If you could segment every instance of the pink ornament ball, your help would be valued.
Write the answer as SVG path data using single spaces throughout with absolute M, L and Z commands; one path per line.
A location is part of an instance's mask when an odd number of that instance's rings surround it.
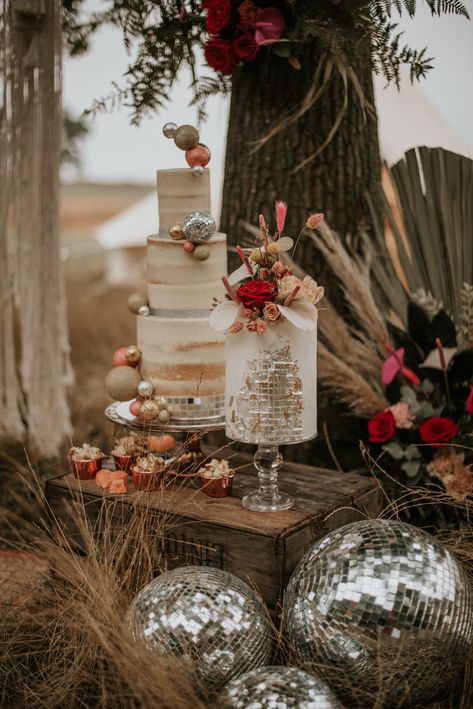
M 208 147 L 200 143 L 198 145 L 186 151 L 185 156 L 187 162 L 190 167 L 200 166 L 205 167 L 209 162 L 211 158 L 211 153 Z
M 125 366 L 130 365 L 126 357 L 126 352 L 129 347 L 121 347 L 116 350 L 113 356 L 113 360 L 112 361 L 113 367 L 121 366 Z
M 192 253 L 193 252 L 195 248 L 195 244 L 189 241 L 186 241 L 183 246 L 184 250 L 188 253 Z
M 133 401 L 132 402 L 129 407 L 130 412 L 133 416 L 138 417 L 143 401 L 138 398 Z

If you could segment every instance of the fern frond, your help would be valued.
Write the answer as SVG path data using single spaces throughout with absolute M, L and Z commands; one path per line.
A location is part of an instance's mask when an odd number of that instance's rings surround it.
M 464 282 L 460 292 L 460 301 L 461 305 L 460 320 L 460 325 L 459 332 L 461 344 L 465 346 L 473 345 L 473 284 L 471 284 Z

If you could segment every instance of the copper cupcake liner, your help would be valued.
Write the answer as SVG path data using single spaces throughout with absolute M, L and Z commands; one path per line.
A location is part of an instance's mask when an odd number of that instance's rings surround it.
M 104 456 L 101 456 L 95 459 L 75 459 L 70 456 L 70 460 L 72 471 L 75 477 L 81 480 L 89 480 L 94 479 L 97 472 L 102 468 Z
M 211 478 L 201 475 L 199 477 L 201 483 L 202 491 L 203 492 L 210 497 L 215 498 L 220 498 L 231 495 L 233 479 L 234 475 L 217 478 Z
M 116 455 L 112 453 L 113 460 L 114 458 L 116 468 L 124 471 L 131 474 L 131 469 L 135 464 L 138 456 L 126 455 Z
M 146 471 L 132 467 L 131 470 L 136 490 L 145 491 L 157 491 L 162 487 L 164 472 L 164 466 L 161 470 L 155 471 Z

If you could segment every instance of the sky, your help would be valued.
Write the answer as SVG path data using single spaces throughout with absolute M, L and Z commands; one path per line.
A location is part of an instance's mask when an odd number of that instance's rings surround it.
M 430 56 L 435 57 L 434 68 L 414 91 L 406 82 L 399 95 L 393 87 L 383 90 L 383 80 L 376 81 L 382 152 L 389 163 L 398 160 L 406 149 L 422 142 L 436 144 L 473 155 L 473 84 L 471 77 L 473 66 L 473 22 L 454 16 L 432 18 L 427 8 L 420 3 L 415 19 L 401 18 L 400 28 L 404 30 L 406 41 L 417 48 L 428 47 Z M 156 168 L 186 167 L 182 152 L 177 150 L 172 141 L 165 140 L 161 132 L 164 122 L 195 123 L 195 110 L 188 107 L 190 96 L 185 75 L 170 94 L 168 106 L 160 114 L 145 118 L 138 128 L 129 124 L 129 109 L 123 107 L 89 120 L 91 132 L 81 147 L 83 169 L 79 179 L 102 182 L 145 182 L 153 184 Z M 64 58 L 64 105 L 75 118 L 95 100 L 112 92 L 111 81 L 121 82 L 129 60 L 118 29 L 107 27 L 97 33 L 90 52 L 79 58 Z M 213 97 L 208 104 L 209 121 L 201 127 L 201 141 L 208 145 L 212 153 L 212 179 L 214 194 L 221 190 L 229 100 L 223 97 Z M 473 17 L 473 0 L 463 1 Z M 89 0 L 89 7 L 101 7 L 101 0 Z

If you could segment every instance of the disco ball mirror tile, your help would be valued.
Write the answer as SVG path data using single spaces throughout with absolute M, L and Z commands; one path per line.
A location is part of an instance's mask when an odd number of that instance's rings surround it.
M 267 664 L 271 659 L 273 639 L 272 628 L 263 602 L 248 585 L 230 573 L 206 567 L 182 567 L 165 573 L 154 579 L 140 590 L 133 600 L 128 613 L 127 619 L 134 637 L 143 639 L 154 649 L 162 653 L 171 654 L 192 662 L 197 675 L 210 687 L 216 688 L 248 670 Z
M 368 520 L 348 525 L 330 533 L 308 550 L 291 578 L 285 594 L 285 637 L 291 648 L 296 664 L 325 675 L 335 688 L 345 681 L 365 693 L 376 692 L 382 684 L 386 707 L 390 709 L 403 703 L 430 700 L 449 688 L 464 664 L 472 645 L 473 635 L 473 595 L 466 574 L 447 548 L 426 533 L 407 524 L 383 520 Z
M 293 667 L 271 666 L 250 671 L 239 677 L 228 684 L 220 696 L 218 704 L 219 709 L 344 709 L 333 692 L 323 681 L 304 671 Z

